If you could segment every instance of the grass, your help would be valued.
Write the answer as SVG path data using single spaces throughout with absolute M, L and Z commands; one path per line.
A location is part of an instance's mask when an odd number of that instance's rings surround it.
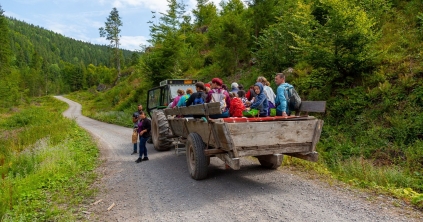
M 1 113 L 2 117 L 0 124 L 0 172 L 2 176 L 0 180 L 0 217 L 2 221 L 33 221 L 40 220 L 44 221 L 79 220 L 83 219 L 78 208 L 88 198 L 95 194 L 95 190 L 89 187 L 97 177 L 94 171 L 98 163 L 98 150 L 88 133 L 78 127 L 74 121 L 65 118 L 60 114 L 67 108 L 66 104 L 50 97 L 43 97 L 35 100 L 29 105 L 17 107 L 12 111 Z
M 423 194 L 416 191 L 410 187 L 420 183 L 415 176 L 411 176 L 398 166 L 375 166 L 373 161 L 360 158 L 352 158 L 346 161 L 340 162 L 336 168 L 329 167 L 321 157 L 317 163 L 315 163 L 306 161 L 291 157 L 284 157 L 283 167 L 292 167 L 298 170 L 303 171 L 326 181 L 330 184 L 334 183 L 333 179 L 344 182 L 354 187 L 365 190 L 382 194 L 386 194 L 402 200 L 407 203 L 414 205 L 418 209 L 423 210 Z
M 66 95 L 66 97 L 79 103 L 82 105 L 82 114 L 86 116 L 100 121 L 127 127 L 132 127 L 132 114 L 137 108 L 137 103 L 134 103 L 132 107 L 123 111 L 116 111 L 111 108 L 113 108 L 112 103 L 107 103 L 104 98 L 101 97 L 101 94 L 97 93 L 85 92 L 75 92 Z

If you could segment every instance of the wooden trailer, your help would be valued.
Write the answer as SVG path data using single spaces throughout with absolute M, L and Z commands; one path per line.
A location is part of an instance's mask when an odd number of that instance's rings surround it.
M 266 168 L 275 169 L 281 165 L 284 154 L 310 161 L 317 161 L 318 155 L 316 151 L 316 145 L 320 138 L 323 122 L 324 121 L 308 115 L 308 112 L 325 112 L 326 101 L 303 101 L 300 110 L 299 116 L 278 117 L 253 117 L 249 118 L 243 117 L 234 117 L 215 119 L 208 119 L 209 115 L 221 113 L 219 103 L 210 103 L 164 110 L 173 137 L 178 139 L 181 143 L 185 144 L 187 161 L 189 172 L 192 178 L 199 180 L 203 179 L 207 177 L 207 169 L 210 162 L 210 157 L 218 157 L 234 170 L 240 169 L 240 157 L 252 156 L 257 157 L 261 165 Z M 184 116 L 201 115 L 206 116 L 206 120 L 199 118 L 185 117 Z

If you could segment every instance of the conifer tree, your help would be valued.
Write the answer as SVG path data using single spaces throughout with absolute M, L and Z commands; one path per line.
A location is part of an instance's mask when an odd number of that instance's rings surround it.
M 9 41 L 9 33 L 8 29 L 7 20 L 3 14 L 4 12 L 0 4 L 0 70 L 4 71 L 8 70 L 10 66 L 11 52 Z
M 100 37 L 106 37 L 106 39 L 110 41 L 109 48 L 110 46 L 113 50 L 113 59 L 116 63 L 118 74 L 117 78 L 114 83 L 115 86 L 117 82 L 118 82 L 121 76 L 120 57 L 120 52 L 119 48 L 120 42 L 120 28 L 123 24 L 119 15 L 118 10 L 114 7 L 111 12 L 105 23 L 105 27 L 103 27 L 99 28 Z

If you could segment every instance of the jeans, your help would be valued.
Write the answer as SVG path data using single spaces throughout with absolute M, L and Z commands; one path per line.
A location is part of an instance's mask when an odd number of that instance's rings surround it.
M 225 118 L 229 117 L 229 110 L 226 111 L 221 114 L 216 114 L 208 116 L 213 119 L 221 118 Z
M 142 158 L 143 153 L 144 155 L 144 157 L 148 157 L 147 152 L 146 143 L 149 138 L 150 137 L 144 137 L 140 136 L 139 139 L 140 139 L 139 146 L 139 157 Z
M 282 116 L 282 111 L 281 111 L 277 109 L 276 112 L 276 116 Z
M 137 143 L 134 143 L 133 146 L 133 152 L 137 152 Z

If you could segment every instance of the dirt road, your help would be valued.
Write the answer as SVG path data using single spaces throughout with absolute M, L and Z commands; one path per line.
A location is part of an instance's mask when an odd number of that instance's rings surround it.
M 176 155 L 173 150 L 165 152 L 157 152 L 151 145 L 147 143 L 149 160 L 138 164 L 134 162 L 137 157 L 129 155 L 132 151 L 131 137 L 132 129 L 96 121 L 81 115 L 81 105 L 59 96 L 55 98 L 68 102 L 71 107 L 63 114 L 68 117 L 76 119 L 77 123 L 91 133 L 98 143 L 101 151 L 101 157 L 104 161 L 98 170 L 102 177 L 95 185 L 99 187 L 101 191 L 92 201 L 103 200 L 97 204 L 88 204 L 81 212 L 89 221 L 253 221 L 410 221 L 423 221 L 423 214 L 403 205 L 401 201 L 382 196 L 378 196 L 367 194 L 336 185 L 331 186 L 322 181 L 307 179 L 292 172 L 288 169 L 270 170 L 263 169 L 255 159 L 251 158 L 241 159 L 241 171 L 227 170 L 219 159 L 213 158 L 210 165 L 208 178 L 201 181 L 196 181 L 190 178 L 186 165 L 185 155 Z M 114 202 L 114 208 L 107 210 Z

